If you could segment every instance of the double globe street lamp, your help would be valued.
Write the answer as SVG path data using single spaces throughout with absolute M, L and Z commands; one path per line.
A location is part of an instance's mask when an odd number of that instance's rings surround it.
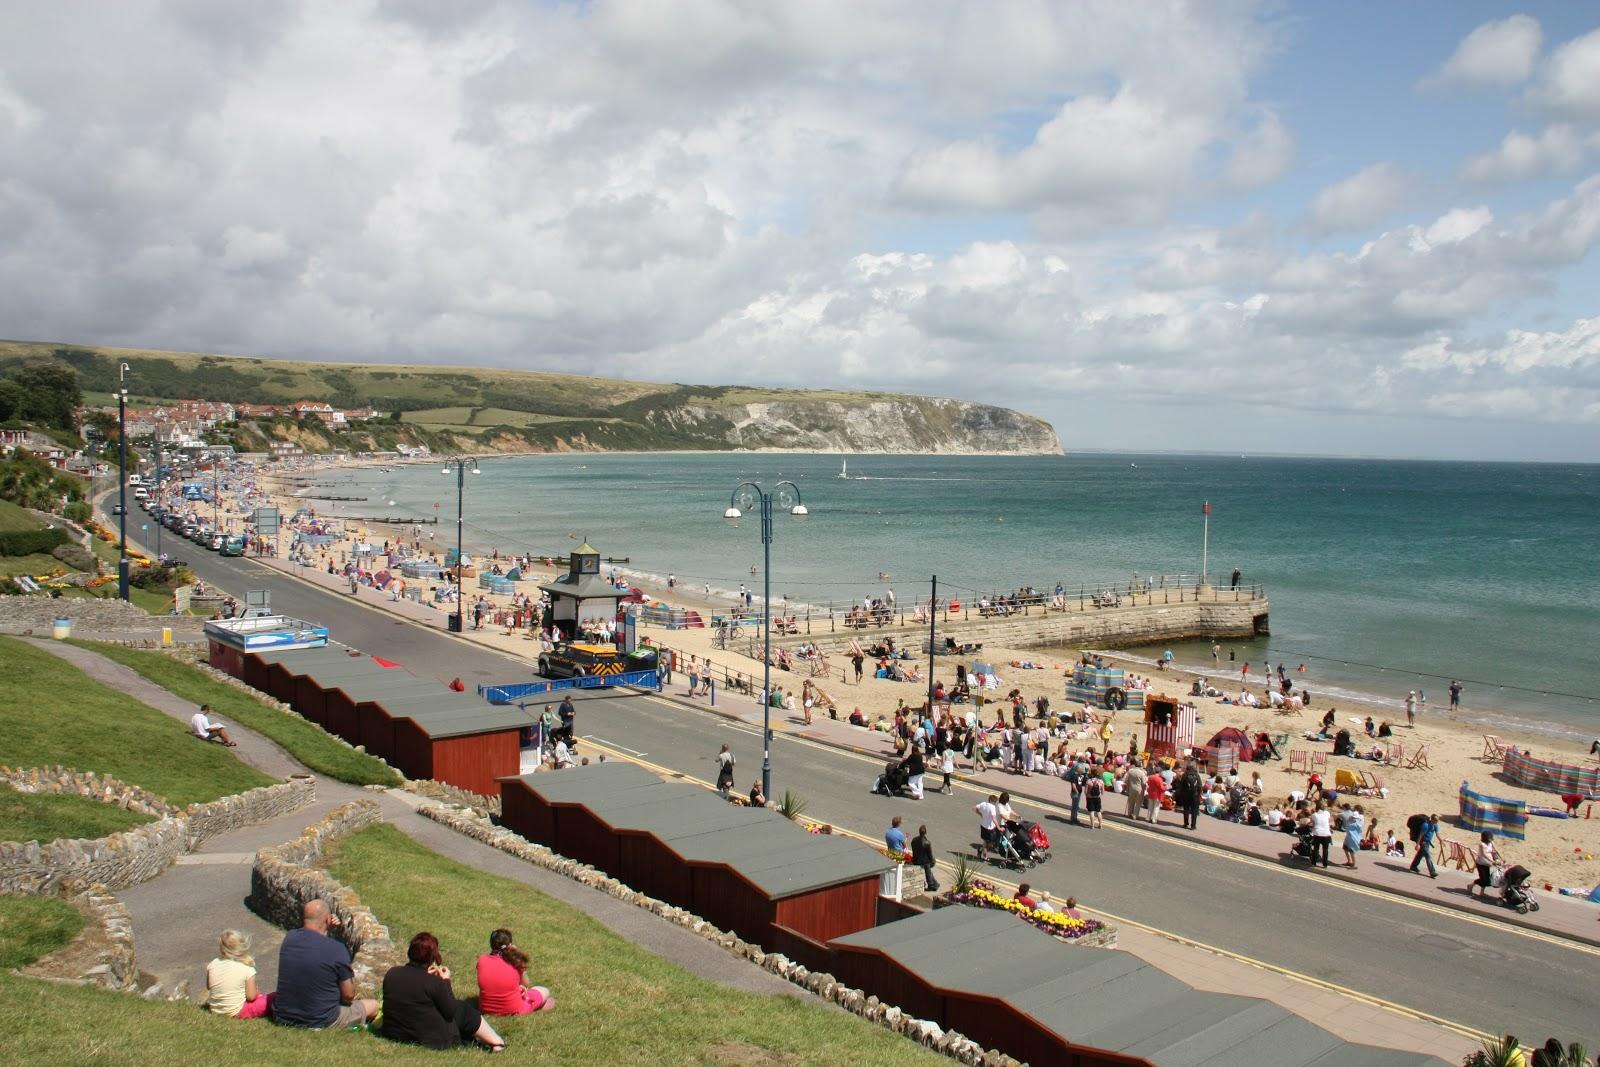
M 454 633 L 463 633 L 463 607 L 464 601 L 462 536 L 464 491 L 466 474 L 479 475 L 481 472 L 475 460 L 469 457 L 455 457 L 450 464 L 442 469 L 442 474 L 448 476 L 452 473 L 456 474 L 458 493 L 457 522 L 457 554 L 455 579 L 457 603 L 457 609 L 454 615 L 448 617 L 448 630 Z
M 759 508 L 763 554 L 763 601 L 764 663 L 762 695 L 763 713 L 763 740 L 762 793 L 767 799 L 771 797 L 770 722 L 771 696 L 771 552 L 774 506 L 786 511 L 797 520 L 805 520 L 809 513 L 802 501 L 799 489 L 793 482 L 785 480 L 777 483 L 770 492 L 749 481 L 740 484 L 733 491 L 723 518 L 736 528 L 747 511 Z

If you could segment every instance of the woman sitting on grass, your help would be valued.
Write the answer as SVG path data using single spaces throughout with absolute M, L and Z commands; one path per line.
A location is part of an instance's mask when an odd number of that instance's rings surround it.
M 382 1035 L 389 1039 L 437 1049 L 447 1049 L 475 1040 L 493 1052 L 504 1051 L 505 1042 L 483 1017 L 478 1007 L 470 1001 L 456 1001 L 450 984 L 451 972 L 442 962 L 437 940 L 431 933 L 416 934 L 408 946 L 408 964 L 389 969 L 383 980 Z
M 497 929 L 490 934 L 490 952 L 479 957 L 476 964 L 477 979 L 480 992 L 479 1005 L 482 1012 L 491 1015 L 517 1015 L 554 1009 L 555 1001 L 546 987 L 524 985 L 523 977 L 529 961 L 527 956 L 515 946 L 511 932 L 505 929 Z
M 208 993 L 207 1008 L 214 1013 L 244 1019 L 262 1018 L 269 1015 L 273 997 L 258 990 L 255 979 L 256 972 L 248 935 L 229 928 L 220 937 L 219 956 L 208 963 L 206 971 Z

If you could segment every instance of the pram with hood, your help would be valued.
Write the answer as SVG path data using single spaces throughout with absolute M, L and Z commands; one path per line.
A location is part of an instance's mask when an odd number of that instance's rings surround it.
M 1504 870 L 1501 888 L 1501 902 L 1504 906 L 1512 908 L 1521 914 L 1539 910 L 1540 905 L 1525 884 L 1532 872 L 1520 865 L 1514 865 Z
M 884 770 L 877 778 L 871 790 L 873 793 L 889 796 L 896 796 L 908 788 L 910 776 L 900 762 L 891 760 L 886 762 Z

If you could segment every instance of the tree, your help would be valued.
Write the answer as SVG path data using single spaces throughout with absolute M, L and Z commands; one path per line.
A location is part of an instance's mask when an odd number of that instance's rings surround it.
M 20 414 L 24 419 L 62 430 L 76 433 L 76 411 L 83 401 L 76 372 L 70 368 L 52 364 L 37 364 L 26 367 L 18 373 L 15 380 L 24 398 Z
M 24 399 L 22 388 L 16 381 L 8 378 L 0 378 L 0 422 L 22 417 L 21 413 Z

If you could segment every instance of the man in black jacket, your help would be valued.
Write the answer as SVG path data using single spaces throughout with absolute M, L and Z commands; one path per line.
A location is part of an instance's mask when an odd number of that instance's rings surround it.
M 937 892 L 940 887 L 934 872 L 936 863 L 930 839 L 925 825 L 919 825 L 918 831 L 911 841 L 910 846 L 914 863 L 923 869 L 927 890 L 931 894 Z
M 1183 824 L 1186 829 L 1197 829 L 1197 825 L 1203 787 L 1197 765 L 1191 760 L 1175 784 L 1174 797 L 1183 814 Z

